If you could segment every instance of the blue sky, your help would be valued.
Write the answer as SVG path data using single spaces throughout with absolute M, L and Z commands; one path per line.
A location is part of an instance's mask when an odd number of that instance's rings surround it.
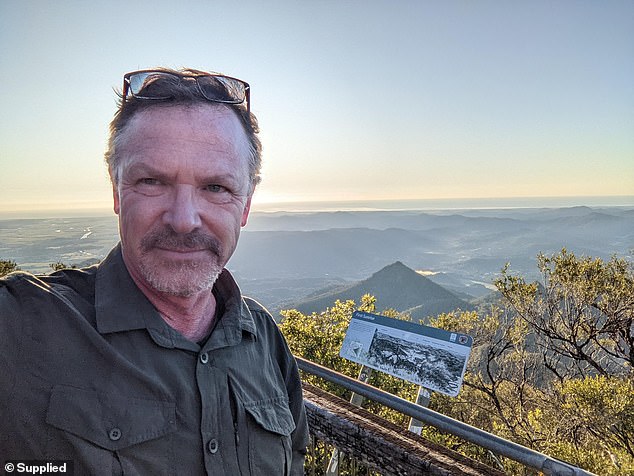
M 113 89 L 120 87 L 124 72 L 159 65 L 222 71 L 252 84 L 252 109 L 259 118 L 264 146 L 264 180 L 256 195 L 256 204 L 279 201 L 316 200 L 414 199 L 482 197 L 634 195 L 634 1 L 272 1 L 268 2 L 162 1 L 113 2 L 2 0 L 0 7 L 0 101 L 4 109 L 0 119 L 0 212 L 57 209 L 110 208 L 111 194 L 103 161 L 108 125 L 116 107 Z

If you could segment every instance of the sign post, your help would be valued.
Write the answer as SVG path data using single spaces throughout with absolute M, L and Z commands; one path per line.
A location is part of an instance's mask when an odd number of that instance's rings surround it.
M 417 404 L 423 407 L 428 407 L 430 402 L 431 396 L 431 391 L 420 385 L 416 400 Z M 423 424 L 421 421 L 411 417 L 408 430 L 421 436 Z

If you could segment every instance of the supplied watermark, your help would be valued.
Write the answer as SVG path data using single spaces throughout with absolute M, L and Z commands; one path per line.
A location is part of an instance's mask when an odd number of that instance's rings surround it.
M 69 460 L 12 460 L 5 462 L 4 467 L 5 475 L 7 476 L 17 474 L 52 475 L 73 475 L 73 462 Z

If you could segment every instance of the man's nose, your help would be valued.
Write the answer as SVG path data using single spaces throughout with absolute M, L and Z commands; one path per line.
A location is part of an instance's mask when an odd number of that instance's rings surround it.
M 188 233 L 200 227 L 201 223 L 200 211 L 198 207 L 195 187 L 187 185 L 179 185 L 174 188 L 170 203 L 163 216 L 164 223 L 171 226 L 174 231 L 178 233 Z

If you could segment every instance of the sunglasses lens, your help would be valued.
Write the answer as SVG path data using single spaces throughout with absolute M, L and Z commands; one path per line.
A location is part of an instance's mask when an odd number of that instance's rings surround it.
M 138 95 L 141 90 L 143 86 L 144 82 L 148 75 L 149 74 L 143 73 L 138 73 L 140 74 L 135 74 L 129 77 L 129 82 L 130 92 L 134 95 Z
M 200 90 L 207 99 L 213 101 L 238 104 L 244 102 L 246 98 L 246 88 L 245 84 L 237 80 L 231 78 L 220 76 L 199 76 L 197 79 Z
M 170 74 L 158 72 L 143 72 L 134 74 L 129 77 L 129 86 L 131 94 L 138 97 L 157 98 L 166 97 L 160 93 L 160 86 L 167 81 L 173 83 L 178 81 L 178 77 Z

